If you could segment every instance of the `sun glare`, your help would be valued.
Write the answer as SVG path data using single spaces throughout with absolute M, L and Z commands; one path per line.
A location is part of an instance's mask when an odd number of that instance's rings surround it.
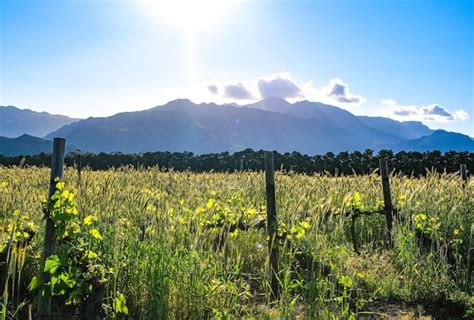
M 195 34 L 209 29 L 217 24 L 229 10 L 232 5 L 237 0 L 145 0 L 144 2 L 146 11 L 151 14 L 153 18 L 157 19 L 174 27 L 187 34 Z

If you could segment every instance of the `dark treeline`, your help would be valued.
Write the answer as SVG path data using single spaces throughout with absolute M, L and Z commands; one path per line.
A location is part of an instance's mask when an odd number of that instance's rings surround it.
M 451 151 L 444 154 L 438 151 L 426 152 L 400 152 L 395 154 L 389 150 L 382 150 L 376 154 L 370 150 L 362 152 L 341 152 L 337 154 L 329 152 L 324 155 L 307 156 L 297 152 L 287 153 L 274 153 L 275 167 L 282 170 L 308 174 L 327 171 L 332 174 L 368 174 L 378 167 L 378 162 L 380 157 L 389 159 L 390 169 L 409 175 L 425 175 L 426 168 L 440 171 L 455 172 L 459 170 L 461 163 L 465 163 L 469 171 L 474 171 L 474 152 L 457 152 Z M 242 170 L 264 170 L 264 151 L 255 151 L 247 149 L 242 151 L 231 154 L 227 152 L 198 155 L 188 152 L 175 153 L 167 152 L 149 152 L 137 154 L 109 153 L 69 153 L 64 161 L 67 166 L 77 166 L 88 167 L 94 170 L 102 170 L 124 166 L 143 167 L 157 166 L 163 169 L 173 169 L 179 171 L 188 170 L 196 172 L 216 171 L 223 172 Z M 14 165 L 41 166 L 50 166 L 51 154 L 42 153 L 37 155 L 12 157 L 0 156 L 0 165 L 10 166 Z

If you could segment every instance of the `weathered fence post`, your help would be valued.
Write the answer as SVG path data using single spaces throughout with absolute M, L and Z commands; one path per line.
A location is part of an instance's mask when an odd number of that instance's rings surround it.
M 276 236 L 278 228 L 277 214 L 276 209 L 275 186 L 273 152 L 265 152 L 265 165 L 266 187 L 267 218 L 267 230 L 269 238 L 268 244 L 269 254 L 269 260 L 272 300 L 278 299 L 279 295 L 279 286 L 277 276 L 279 271 L 278 264 L 278 240 Z
M 387 236 L 389 245 L 393 244 L 392 243 L 392 239 L 393 217 L 393 208 L 391 196 L 389 176 L 388 161 L 385 157 L 385 159 L 379 159 L 380 170 L 381 174 L 384 202 L 384 212 L 386 217 L 387 227 Z
M 63 174 L 65 147 L 65 139 L 61 138 L 54 138 L 53 145 L 53 152 L 51 162 L 51 170 L 49 194 L 48 198 L 49 200 L 56 190 L 56 178 L 62 178 Z M 41 283 L 43 284 L 49 282 L 51 278 L 49 272 L 43 272 L 46 259 L 55 253 L 56 247 L 56 235 L 54 222 L 49 215 L 49 211 L 45 211 L 45 215 L 46 221 L 44 241 L 44 247 L 42 255 L 41 267 Z M 38 299 L 38 308 L 37 310 L 39 318 L 51 318 L 51 310 L 52 300 L 50 294 L 42 295 L 41 290 Z
M 462 163 L 461 165 L 460 163 L 460 174 L 462 179 L 464 183 L 466 183 L 468 179 L 467 172 L 467 168 L 466 164 Z
M 240 160 L 240 171 L 243 172 L 244 168 L 244 160 L 242 157 Z
M 78 181 L 79 186 L 81 182 L 82 163 L 82 156 L 80 152 L 79 152 L 77 156 L 77 165 Z

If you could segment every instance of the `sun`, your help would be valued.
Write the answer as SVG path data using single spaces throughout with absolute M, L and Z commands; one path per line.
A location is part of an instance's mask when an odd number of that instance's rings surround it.
M 180 30 L 188 35 L 191 35 L 206 31 L 216 26 L 219 21 L 229 12 L 232 6 L 238 0 L 143 0 L 144 9 L 156 19 Z
M 187 57 L 185 62 L 187 66 L 187 78 L 190 83 L 196 82 L 199 71 L 197 55 L 197 39 L 199 35 L 217 28 L 219 23 L 225 16 L 231 12 L 233 5 L 241 0 L 142 0 L 140 2 L 147 15 L 158 24 L 165 24 L 173 28 L 177 29 L 178 32 L 182 33 L 187 43 Z

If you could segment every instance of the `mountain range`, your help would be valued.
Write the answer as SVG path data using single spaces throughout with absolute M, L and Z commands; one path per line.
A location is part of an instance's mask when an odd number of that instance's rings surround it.
M 412 150 L 421 151 L 437 149 L 441 150 L 474 151 L 474 139 L 458 133 L 432 130 L 420 122 L 411 121 L 403 122 L 381 117 L 356 116 L 344 109 L 316 102 L 302 101 L 291 104 L 281 98 L 267 98 L 256 103 L 245 105 L 205 103 L 196 104 L 186 99 L 178 99 L 161 106 L 142 111 L 119 113 L 109 117 L 102 117 L 79 120 L 65 117 L 62 121 L 69 121 L 41 137 L 48 141 L 58 136 L 66 138 L 67 144 L 72 145 L 84 151 L 136 153 L 150 151 L 170 151 L 174 152 L 189 151 L 200 154 L 225 151 L 234 152 L 247 148 L 273 150 L 284 152 L 296 151 L 308 154 L 321 154 L 329 151 L 333 152 L 388 148 L 395 150 Z M 3 138 L 0 142 L 0 153 L 7 154 L 3 146 L 16 144 L 19 148 L 9 147 L 8 154 L 30 154 L 38 152 L 38 148 L 49 152 L 48 145 L 23 135 L 15 140 Z M 6 132 L 5 136 L 15 136 L 12 132 L 2 128 Z M 21 117 L 27 118 L 31 111 L 27 110 Z M 25 143 L 32 143 L 31 149 L 25 148 Z M 31 120 L 24 119 L 16 123 L 27 123 Z M 13 132 L 21 131 L 20 124 Z M 35 120 L 39 117 L 43 113 L 36 113 Z
M 13 106 L 0 106 L 0 136 L 11 138 L 18 137 L 24 134 L 38 137 L 42 137 L 53 131 L 57 130 L 63 126 L 79 120 L 62 115 L 56 115 L 45 112 L 37 112 L 27 109 L 20 109 Z

